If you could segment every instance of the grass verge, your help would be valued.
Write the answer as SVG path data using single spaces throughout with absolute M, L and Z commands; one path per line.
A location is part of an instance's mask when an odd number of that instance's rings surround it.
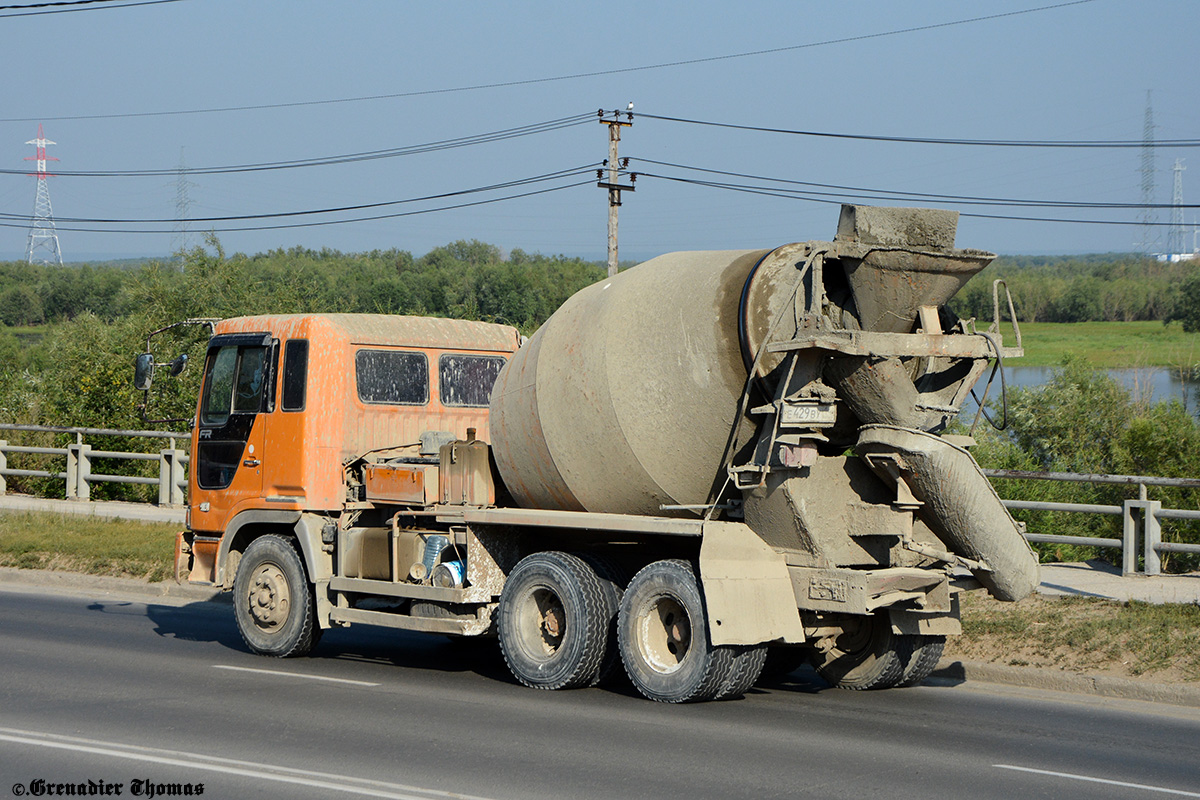
M 1157 605 L 1134 601 L 1123 602 L 1077 597 L 1048 598 L 1037 594 L 1018 603 L 1002 603 L 976 592 L 963 597 L 963 636 L 948 639 L 946 656 L 1013 666 L 1028 666 L 1171 683 L 1200 681 L 1200 606 L 1179 604 Z
M 0 515 L 0 566 L 68 571 L 96 575 L 139 578 L 154 582 L 165 580 L 172 575 L 175 533 L 180 529 L 177 525 L 26 512 L 5 512 Z

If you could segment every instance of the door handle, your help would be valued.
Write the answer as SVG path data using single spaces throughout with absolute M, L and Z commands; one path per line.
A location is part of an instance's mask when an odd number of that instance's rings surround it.
M 260 466 L 261 462 L 256 459 L 248 459 L 243 461 L 243 465 L 249 467 L 256 467 Z

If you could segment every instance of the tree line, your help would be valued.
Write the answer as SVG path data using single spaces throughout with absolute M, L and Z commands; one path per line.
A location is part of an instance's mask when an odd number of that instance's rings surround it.
M 1185 318 L 1185 287 L 1195 283 L 1200 264 L 1193 262 L 1166 262 L 1131 254 L 1105 254 L 1088 256 L 1055 257 L 1001 256 L 968 283 L 951 303 L 958 316 L 990 321 L 992 317 L 992 281 L 1003 278 L 1012 293 L 1019 322 L 1168 321 Z
M 160 285 L 171 275 L 184 282 L 188 264 L 214 256 L 229 261 L 265 298 L 273 295 L 272 286 L 289 285 L 288 295 L 304 298 L 307 310 L 473 317 L 506 322 L 529 332 L 573 291 L 604 276 L 604 264 L 576 258 L 531 254 L 517 248 L 505 257 L 497 247 L 474 240 L 453 242 L 419 257 L 397 249 L 357 253 L 301 248 L 279 249 L 251 256 L 236 254 L 227 257 L 213 238 L 206 248 L 196 248 L 179 262 L 110 262 L 63 267 L 0 262 L 0 326 L 23 327 L 66 321 L 88 312 L 108 321 L 136 312 L 129 301 L 151 276 Z M 1010 286 L 1021 322 L 1162 321 L 1182 320 L 1187 328 L 1200 327 L 1200 263 L 1163 263 L 1136 254 L 1105 254 L 1062 257 L 1002 256 L 967 284 L 951 303 L 958 316 L 991 320 L 993 279 L 1001 278 Z

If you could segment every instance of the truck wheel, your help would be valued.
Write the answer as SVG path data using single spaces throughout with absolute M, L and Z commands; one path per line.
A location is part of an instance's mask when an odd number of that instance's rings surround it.
M 697 579 L 691 565 L 683 560 L 665 560 L 651 563 L 634 576 L 622 597 L 618 625 L 620 652 L 626 671 L 636 688 L 647 698 L 661 702 L 678 703 L 714 699 L 732 678 L 734 655 L 732 648 L 715 647 L 710 643 L 706 616 Z
M 906 637 L 894 635 L 887 614 L 876 614 L 869 616 L 849 617 L 840 634 L 820 642 L 814 656 L 814 666 L 821 677 L 835 687 L 852 690 L 890 689 L 900 684 L 910 659 L 912 643 Z
M 629 582 L 628 572 L 616 561 L 604 555 L 593 553 L 578 553 L 578 557 L 590 566 L 596 574 L 611 610 L 605 648 L 605 655 L 596 677 L 591 685 L 611 685 L 624 674 L 620 666 L 620 657 L 617 633 L 617 614 L 624 588 Z
M 562 552 L 551 551 L 532 554 L 518 563 L 506 580 L 498 607 L 498 634 L 504 658 L 514 676 L 522 683 L 533 688 L 550 690 L 574 688 L 591 685 L 597 680 L 604 658 L 609 627 L 616 610 L 592 568 L 578 557 Z
M 764 668 L 768 651 L 765 645 L 756 646 L 729 646 L 732 655 L 729 675 L 712 699 L 719 700 L 734 699 L 742 696 L 756 684 Z
M 933 672 L 941 658 L 945 643 L 945 637 L 940 635 L 907 635 L 899 638 L 907 640 L 906 644 L 911 653 L 900 682 L 896 685 L 902 687 L 914 686 L 921 683 Z
M 315 620 L 315 600 L 302 559 L 290 540 L 278 535 L 264 535 L 251 542 L 239 562 L 233 590 L 236 623 L 243 640 L 255 653 L 277 657 L 302 656 L 310 652 L 320 639 L 321 631 Z

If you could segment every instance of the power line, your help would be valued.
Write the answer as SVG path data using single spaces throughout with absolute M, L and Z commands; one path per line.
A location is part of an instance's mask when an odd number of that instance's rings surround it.
M 191 223 L 236 222 L 355 212 L 488 192 L 592 174 L 597 165 L 588 164 L 577 167 L 468 189 L 404 199 L 346 206 L 272 213 L 190 218 Z M 448 208 L 458 208 L 543 193 L 550 189 L 441 208 L 357 218 L 259 227 L 231 227 L 216 229 L 222 231 L 269 230 L 280 228 L 305 227 L 392 218 Z M 81 224 L 133 224 L 144 225 L 175 224 L 176 219 L 125 219 L 67 218 L 59 217 L 58 222 Z M 116 230 L 109 228 L 97 228 L 93 229 L 64 227 L 60 225 L 59 230 L 90 232 L 162 233 L 167 231 L 139 229 Z M 25 219 L 27 215 L 0 213 L 0 220 L 10 220 L 14 222 L 0 222 L 2 227 L 14 227 L 17 220 Z M 550 190 L 592 183 L 590 179 Z
M 500 197 L 432 208 L 339 220 L 331 220 L 284 224 L 268 226 L 251 226 L 216 228 L 209 229 L 215 233 L 261 231 L 319 227 L 405 217 L 484 205 L 549 193 L 585 186 L 593 186 L 594 180 L 590 179 L 578 182 Z M 105 233 L 161 234 L 164 232 L 140 229 L 109 229 L 63 228 L 63 230 L 82 232 Z M 12 223 L 0 222 L 0 227 L 23 227 Z
M 799 50 L 878 39 L 1043 12 L 1094 2 L 1096 0 L 1070 0 L 1064 2 L 1032 8 L 892 30 L 786 46 L 630 67 L 567 74 L 555 76 L 452 87 L 331 99 L 165 111 L 61 116 L 47 116 L 4 119 L 0 122 L 63 121 L 169 116 L 279 109 L 396 99 L 540 84 L 688 66 L 721 61 L 755 57 Z M 154 0 L 158 2 L 172 2 L 176 0 Z
M 903 143 L 973 146 L 1034 148 L 1140 148 L 1148 145 L 1142 140 L 1031 140 L 967 139 L 924 137 L 911 137 L 846 133 L 766 127 L 656 115 L 638 112 L 637 116 L 666 121 L 714 127 L 811 137 Z M 1200 147 L 1200 139 L 1171 139 L 1154 141 L 1148 146 L 1159 147 Z
M 834 205 L 866 199 L 889 199 L 846 195 L 839 199 L 829 199 L 795 191 L 768 187 L 757 187 L 713 181 L 707 181 L 638 172 L 639 177 L 660 179 L 680 183 L 764 196 Z M 1138 225 L 1145 224 L 1139 221 L 1056 218 L 960 212 L 961 217 L 1022 221 L 1085 224 L 1114 225 Z M 1161 226 L 1167 223 L 1153 223 Z
M 283 161 L 221 166 L 186 168 L 182 172 L 189 175 L 208 175 L 241 173 L 325 166 L 399 157 L 491 143 L 537 134 L 556 131 L 588 123 L 595 119 L 595 112 L 553 119 L 512 128 L 412 145 L 361 152 Z M 181 173 L 180 167 L 131 170 L 60 171 L 55 173 L 57 177 L 147 177 L 176 176 Z M 0 174 L 24 174 L 21 170 L 0 169 Z
M 1138 203 L 1117 203 L 1007 198 L 929 193 L 819 183 L 787 179 L 685 165 L 635 157 L 629 160 L 691 171 L 820 189 L 837 190 L 833 192 L 806 191 L 782 189 L 777 191 L 808 195 L 844 197 L 847 192 L 870 199 L 891 200 L 915 199 L 948 202 L 957 202 L 961 204 L 1030 207 L 1097 209 L 1144 209 L 1146 205 Z M 670 177 L 640 172 L 636 172 L 640 176 L 672 179 Z M 1156 208 L 1173 207 L 1163 204 L 1150 206 Z M 1180 206 L 1185 208 L 1198 206 Z
M 121 0 L 64 0 L 60 2 L 50 2 L 22 5 L 14 5 L 0 6 L 0 11 L 27 9 L 43 9 L 45 10 L 22 11 L 15 13 L 6 13 L 0 14 L 0 19 L 51 14 L 69 13 L 82 11 L 113 10 L 124 8 L 179 2 L 182 0 L 138 0 L 134 2 L 124 2 L 119 5 L 107 5 L 109 3 L 117 3 Z M 57 6 L 72 6 L 65 8 L 51 8 Z M 106 5 L 94 5 L 102 3 Z

